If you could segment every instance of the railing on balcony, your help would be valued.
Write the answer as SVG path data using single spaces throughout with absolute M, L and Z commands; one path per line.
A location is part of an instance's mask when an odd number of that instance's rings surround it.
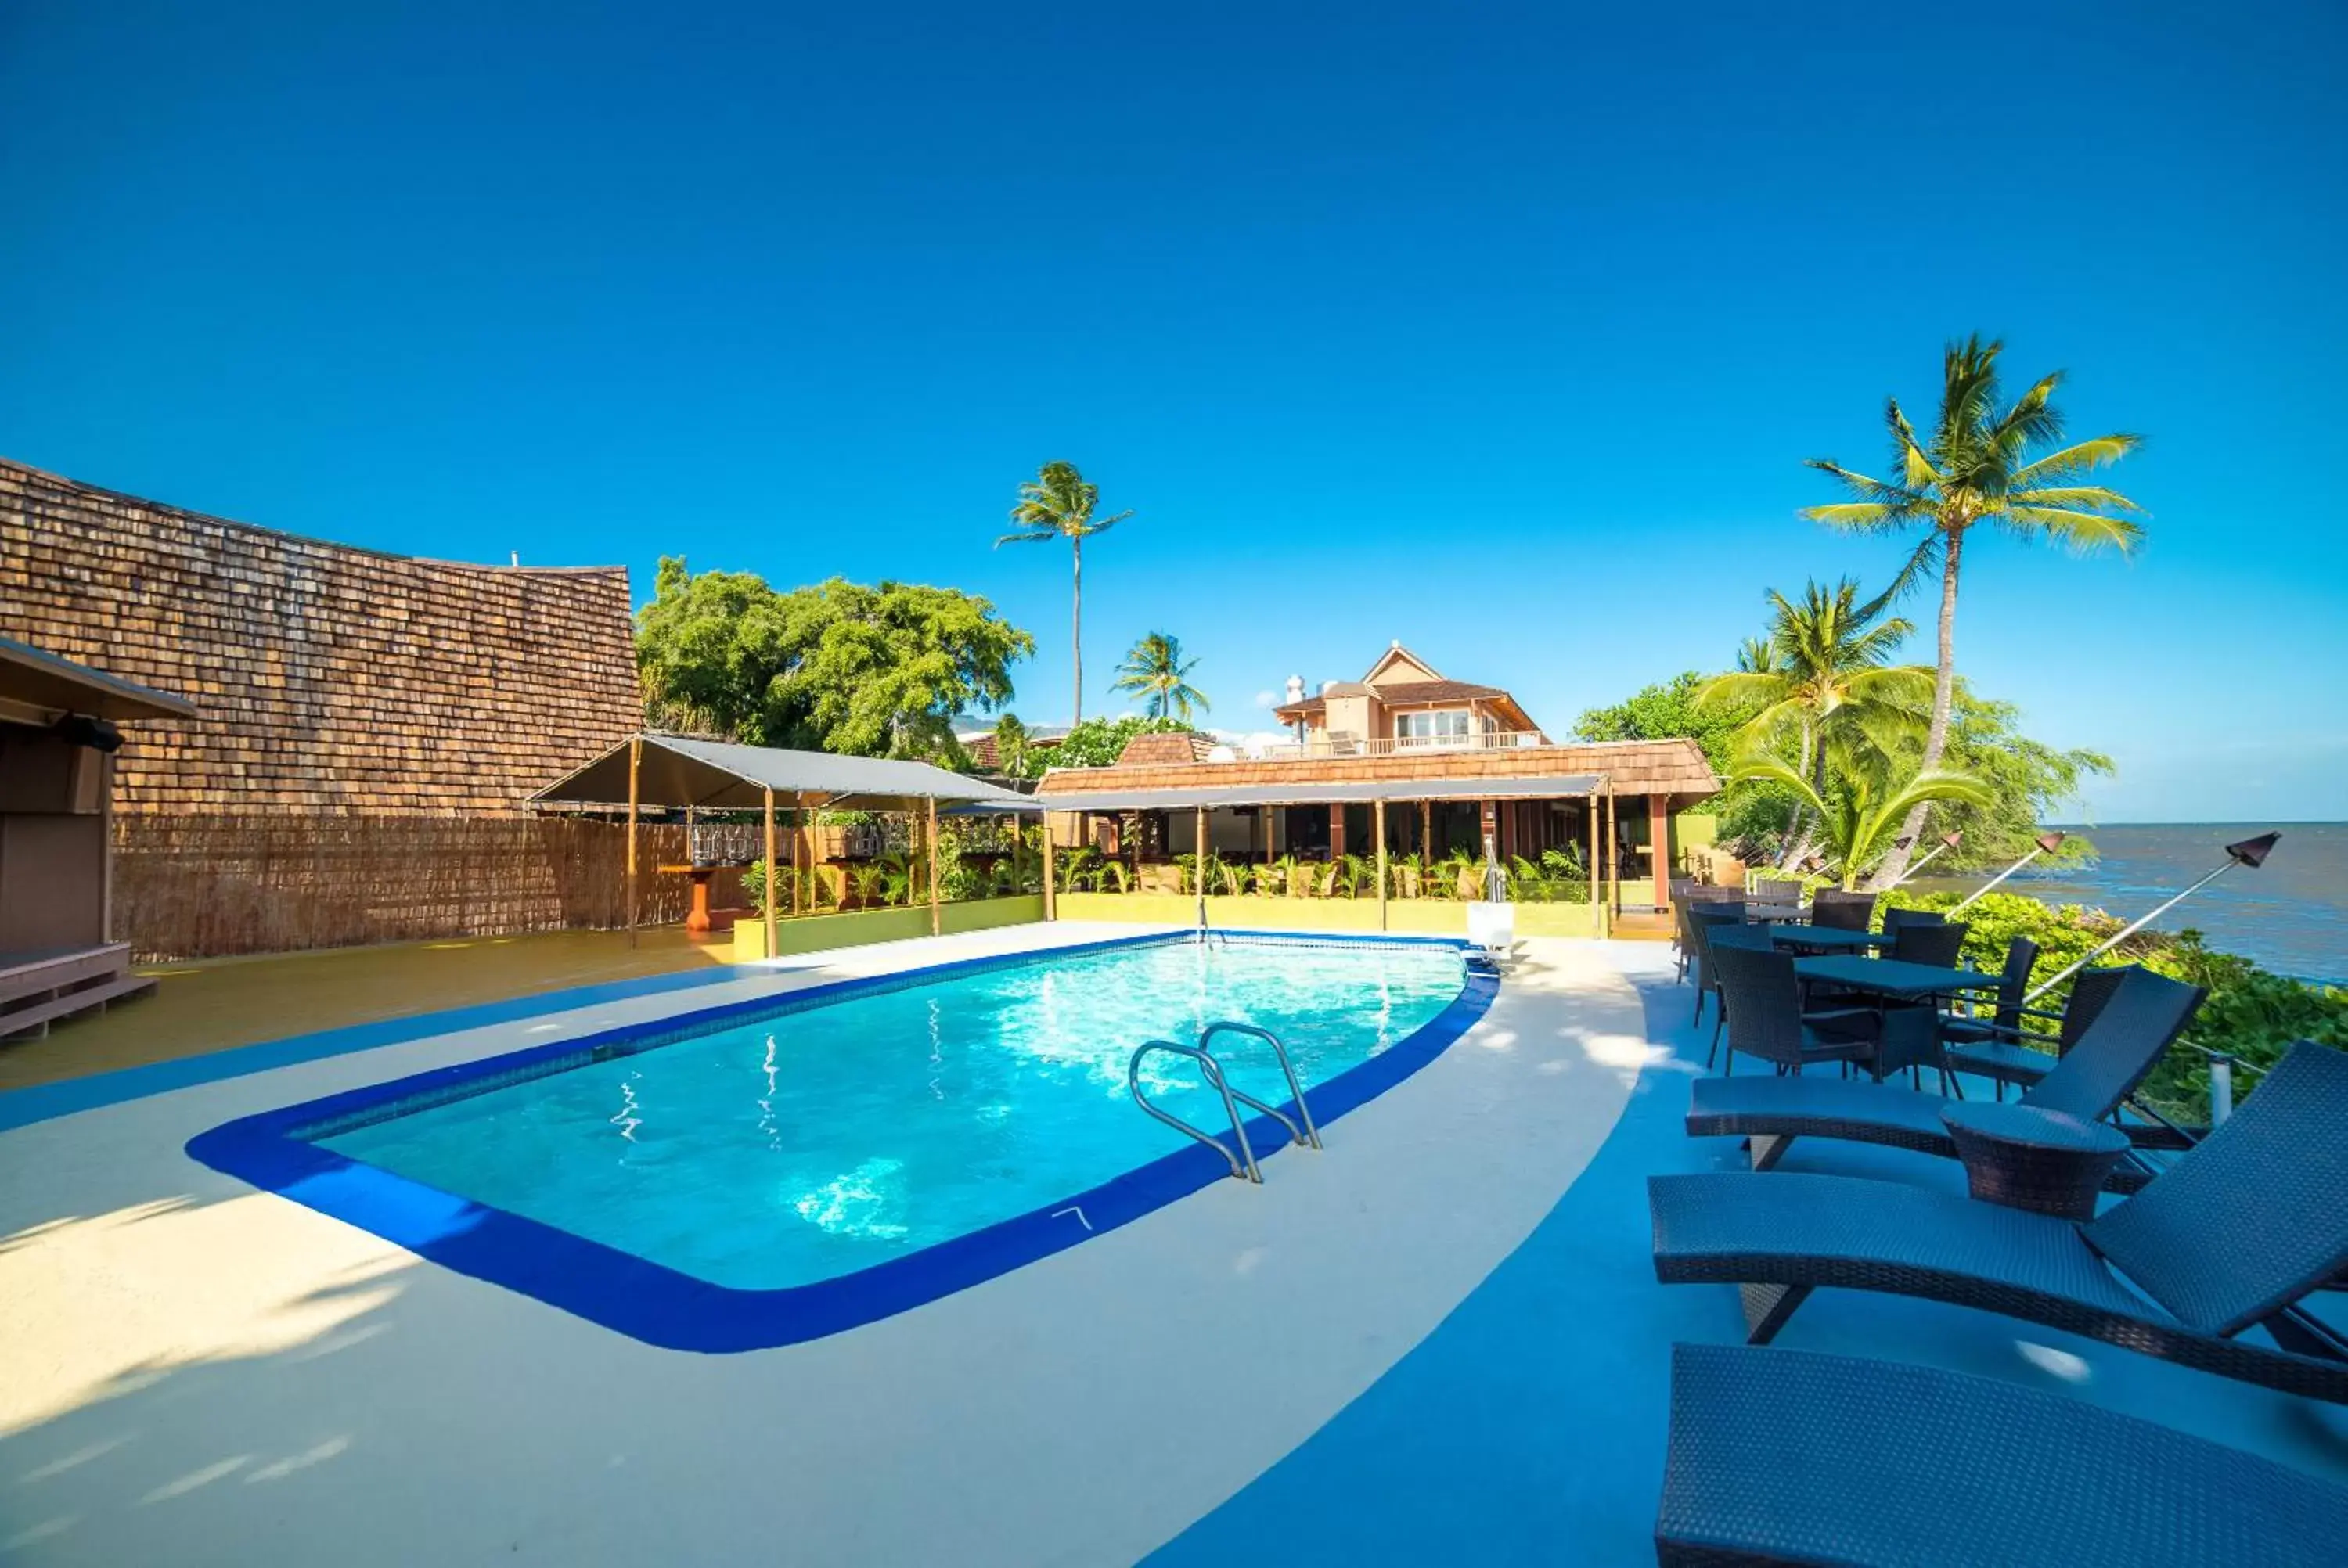
M 1256 755 L 1266 760 L 1457 753 L 1540 747 L 1550 743 L 1539 731 L 1489 731 L 1464 735 L 1360 736 L 1344 734 L 1316 735 L 1307 741 L 1263 747 Z

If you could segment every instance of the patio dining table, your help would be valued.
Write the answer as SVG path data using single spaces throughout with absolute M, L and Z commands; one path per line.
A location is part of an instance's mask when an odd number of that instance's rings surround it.
M 1849 954 L 1893 944 L 1897 933 L 1850 929 L 1802 923 L 1773 925 L 1771 940 L 1780 948 L 1819 954 L 1833 953 Z
M 1873 1073 L 1879 1079 L 1903 1068 L 1917 1066 L 1941 1067 L 1935 1010 L 1928 1004 L 1942 997 L 1997 989 L 2001 976 L 1977 970 L 1844 954 L 1795 959 L 1794 973 L 1805 984 L 1830 985 L 1876 999 L 1882 1020 Z

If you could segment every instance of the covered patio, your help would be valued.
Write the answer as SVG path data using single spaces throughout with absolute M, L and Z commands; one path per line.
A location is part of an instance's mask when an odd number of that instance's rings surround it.
M 1032 812 L 1035 805 L 1026 795 L 916 761 L 875 758 L 747 745 L 648 733 L 637 734 L 527 797 L 533 806 L 624 810 L 630 835 L 624 865 L 628 930 L 637 927 L 641 825 L 645 810 L 684 811 L 689 823 L 701 812 L 757 812 L 765 866 L 782 865 L 783 834 L 778 812 L 792 813 L 788 863 L 795 888 L 804 858 L 813 865 L 807 829 L 818 811 L 898 813 L 911 819 L 926 864 L 931 936 L 942 930 L 938 820 L 941 804 L 963 811 Z M 766 955 L 775 955 L 782 906 L 770 876 L 762 914 Z M 659 867 L 693 875 L 695 866 Z

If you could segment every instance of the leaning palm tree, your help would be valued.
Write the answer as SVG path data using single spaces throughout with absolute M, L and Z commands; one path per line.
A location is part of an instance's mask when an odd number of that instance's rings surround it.
M 1200 661 L 1184 661 L 1179 639 L 1165 632 L 1151 632 L 1139 639 L 1118 668 L 1112 690 L 1142 696 L 1148 717 L 1161 719 L 1171 717 L 1186 723 L 1191 719 L 1194 708 L 1202 712 L 1211 708 L 1207 697 L 1187 680 Z
M 1833 527 L 1861 532 L 1889 532 L 1921 525 L 1927 533 L 1894 585 L 1901 589 L 1937 563 L 1941 578 L 1935 688 L 1921 766 L 1928 772 L 1939 766 L 1946 746 L 1954 687 L 1953 626 L 1964 538 L 1976 524 L 1992 523 L 2024 538 L 2060 543 L 2082 553 L 2107 548 L 2127 554 L 2143 532 L 2127 515 L 2142 509 L 2116 490 L 2078 481 L 2139 447 L 2141 436 L 2124 433 L 2063 444 L 2064 420 L 2051 400 L 2064 373 L 2051 373 L 2001 410 L 1997 363 L 2003 344 L 1976 336 L 1945 349 L 1943 399 L 1930 442 L 1921 440 L 1895 398 L 1888 401 L 1886 415 L 1899 479 L 1876 479 L 1821 458 L 1808 464 L 1842 482 L 1854 499 L 1807 509 L 1803 515 Z M 1879 886 L 1895 880 L 1904 869 L 1927 807 L 1921 803 L 1910 811 L 1897 842 L 1876 873 Z
M 1889 595 L 1860 603 L 1857 580 L 1845 578 L 1828 590 L 1812 579 L 1797 602 L 1773 589 L 1766 595 L 1772 612 L 1767 637 L 1748 640 L 1738 654 L 1739 670 L 1711 678 L 1694 695 L 1698 709 L 1716 712 L 1755 710 L 1735 735 L 1744 751 L 1789 746 L 1814 794 L 1826 792 L 1827 753 L 1831 745 L 1862 743 L 1887 750 L 1923 728 L 1932 674 L 1921 666 L 1890 664 L 1895 650 L 1914 630 L 1905 619 L 1887 616 Z M 1816 824 L 1799 804 L 1786 835 L 1780 865 L 1791 865 L 1806 855 Z
M 1051 543 L 1064 538 L 1071 544 L 1074 576 L 1074 607 L 1072 638 L 1075 689 L 1072 722 L 1082 722 L 1081 621 L 1082 545 L 1086 538 L 1102 533 L 1133 515 L 1130 510 L 1105 518 L 1095 518 L 1099 487 L 1086 481 L 1073 463 L 1053 462 L 1044 465 L 1035 480 L 1023 484 L 1011 517 L 1024 530 L 998 538 L 995 548 L 1013 543 Z
M 1975 776 L 1955 770 L 1934 768 L 1905 772 L 1887 753 L 1869 745 L 1836 746 L 1835 788 L 1827 791 L 1815 786 L 1805 770 L 1766 749 L 1744 752 L 1732 764 L 1732 778 L 1771 781 L 1788 786 L 1818 817 L 1823 841 L 1846 890 L 1856 888 L 1862 873 L 1877 868 L 1895 847 L 1903 815 L 1943 800 L 1982 806 L 1993 800 L 1993 791 Z

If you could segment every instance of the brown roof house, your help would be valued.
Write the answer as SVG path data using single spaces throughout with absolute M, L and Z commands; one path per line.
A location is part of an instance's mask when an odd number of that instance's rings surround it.
M 1211 850 L 1226 858 L 1327 857 L 1374 851 L 1381 822 L 1388 853 L 1440 858 L 1459 848 L 1508 859 L 1570 848 L 1588 859 L 1594 845 L 1610 901 L 1617 907 L 1664 907 L 1671 867 L 1680 853 L 1673 818 L 1718 792 L 1721 784 L 1693 739 L 1567 744 L 1553 741 L 1506 689 L 1450 679 L 1396 641 L 1355 682 L 1332 682 L 1310 697 L 1292 680 L 1288 701 L 1274 711 L 1292 736 L 1282 743 L 1249 749 L 1187 743 L 1177 735 L 1139 735 L 1113 767 L 1051 769 L 1037 794 L 1057 810 L 1138 820 L 1140 856 L 1192 853 L 1198 811 L 1206 810 Z

